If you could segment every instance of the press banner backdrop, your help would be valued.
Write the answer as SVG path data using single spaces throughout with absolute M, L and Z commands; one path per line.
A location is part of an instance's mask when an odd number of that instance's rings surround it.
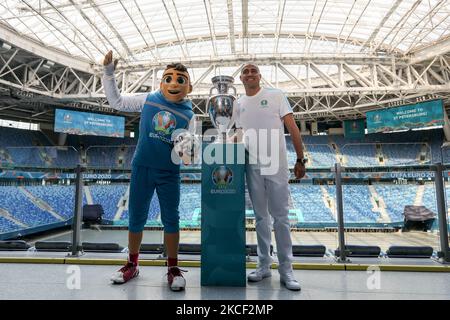
M 55 109 L 55 116 L 54 131 L 71 134 L 82 135 L 104 136 L 111 137 L 124 137 L 125 121 L 125 117 L 112 116 L 100 114 L 81 112 L 59 109 Z
M 420 128 L 438 126 L 444 126 L 444 114 L 442 99 L 430 101 L 388 109 L 371 111 L 366 113 L 367 119 L 367 125 L 368 133 L 389 132 L 399 130 L 405 130 L 415 128 Z

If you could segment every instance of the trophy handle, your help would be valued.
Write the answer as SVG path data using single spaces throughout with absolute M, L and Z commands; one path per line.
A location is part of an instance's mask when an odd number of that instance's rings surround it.
M 209 107 L 210 101 L 212 97 L 208 97 L 206 104 L 206 112 L 208 112 L 209 117 L 212 123 L 214 123 L 213 120 L 213 118 L 210 112 L 209 111 Z M 210 91 L 211 93 L 211 90 Z
M 210 102 L 215 96 L 216 95 L 211 96 L 212 92 L 213 88 L 214 89 L 213 87 L 210 91 L 210 97 L 208 97 L 206 104 L 206 109 L 209 115 L 210 120 L 213 125 L 214 125 L 214 120 L 212 115 L 209 111 L 209 108 Z M 219 132 L 220 132 L 219 128 L 214 128 Z

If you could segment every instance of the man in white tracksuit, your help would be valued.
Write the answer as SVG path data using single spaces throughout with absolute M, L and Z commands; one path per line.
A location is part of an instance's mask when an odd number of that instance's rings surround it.
M 243 138 L 248 154 L 246 169 L 247 186 L 255 214 L 258 249 L 258 268 L 248 275 L 248 281 L 255 282 L 271 276 L 270 268 L 272 261 L 270 256 L 271 232 L 272 228 L 271 217 L 273 218 L 273 226 L 276 240 L 280 279 L 281 283 L 291 290 L 301 290 L 300 285 L 295 279 L 292 269 L 292 244 L 288 216 L 289 210 L 288 203 L 290 194 L 289 183 L 289 172 L 287 160 L 286 144 L 284 134 L 284 125 L 289 130 L 297 155 L 297 160 L 294 170 L 296 178 L 301 179 L 305 174 L 305 162 L 300 132 L 295 122 L 290 105 L 282 91 L 276 89 L 260 88 L 261 75 L 258 67 L 253 64 L 246 64 L 241 71 L 240 79 L 244 85 L 246 93 L 238 99 L 235 105 L 235 121 L 237 130 L 242 128 Z

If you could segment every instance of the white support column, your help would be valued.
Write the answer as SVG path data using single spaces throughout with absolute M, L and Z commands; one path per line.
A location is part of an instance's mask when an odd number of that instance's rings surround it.
M 445 122 L 443 128 L 446 142 L 450 142 L 450 123 L 447 112 L 446 111 L 444 107 L 444 120 Z
M 67 138 L 67 134 L 65 133 L 59 133 L 58 140 L 58 146 L 64 146 Z
M 152 91 L 155 91 L 157 88 L 157 69 L 155 68 L 153 69 L 152 82 Z
M 300 123 L 300 128 L 302 133 L 305 132 L 307 132 L 306 122 L 305 120 L 301 120 Z
M 274 64 L 275 72 L 275 84 L 276 88 L 279 88 L 278 75 L 278 63 L 276 63 Z

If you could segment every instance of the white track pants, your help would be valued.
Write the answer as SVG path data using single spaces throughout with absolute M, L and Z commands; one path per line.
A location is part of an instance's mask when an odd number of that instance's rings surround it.
M 289 181 L 289 173 L 288 169 L 280 169 L 277 175 L 261 175 L 260 169 L 247 165 L 246 170 L 247 183 L 249 194 L 255 214 L 256 221 L 258 264 L 261 267 L 271 266 L 272 261 L 270 254 L 272 223 L 270 216 L 273 216 L 273 226 L 277 249 L 277 253 L 279 264 L 279 272 L 284 273 L 292 270 L 292 245 L 288 215 L 289 211 L 289 204 L 288 204 L 290 192 L 288 181 Z

